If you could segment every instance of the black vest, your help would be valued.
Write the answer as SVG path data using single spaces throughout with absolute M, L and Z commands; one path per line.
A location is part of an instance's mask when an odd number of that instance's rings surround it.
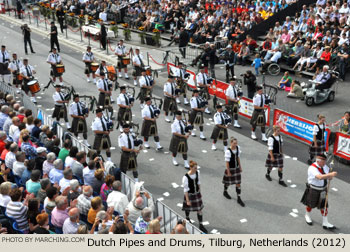
M 319 130 L 317 133 L 316 138 L 317 140 L 322 141 L 324 138 L 324 134 L 325 126 L 324 124 L 322 125 L 324 126 L 322 130 L 318 124 L 316 124 Z
M 238 166 L 238 152 L 239 154 L 238 145 L 236 148 L 236 154 L 234 154 L 232 150 L 230 149 L 232 148 L 228 148 L 231 153 L 231 155 L 229 163 L 229 167 L 232 168 L 237 168 Z
M 196 177 L 193 181 L 193 179 L 191 179 L 191 177 L 186 173 L 185 177 L 186 176 L 188 180 L 188 184 L 190 191 L 189 189 L 188 193 L 193 193 L 198 192 L 199 188 L 198 181 L 198 170 L 196 173 Z
M 281 153 L 280 148 L 282 143 L 281 141 L 281 137 L 280 135 L 278 142 L 276 139 L 272 134 L 271 138 L 272 137 L 274 141 L 273 144 L 273 154 L 279 154 Z

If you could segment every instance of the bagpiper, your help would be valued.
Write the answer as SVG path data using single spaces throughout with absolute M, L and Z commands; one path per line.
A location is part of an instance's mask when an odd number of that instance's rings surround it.
M 163 94 L 164 92 L 164 104 L 163 109 L 165 112 L 165 121 L 169 123 L 171 122 L 171 121 L 168 116 L 169 116 L 169 111 L 173 112 L 177 111 L 177 107 L 176 98 L 177 96 L 175 91 L 176 89 L 176 85 L 174 81 L 174 76 L 170 75 L 168 76 L 168 80 L 164 85 Z
M 86 119 L 89 115 L 89 111 L 85 104 L 82 103 L 78 94 L 75 94 L 73 98 L 74 102 L 70 104 L 69 111 L 69 115 L 73 118 L 72 123 L 72 130 L 75 137 L 78 137 L 79 133 L 83 133 L 83 143 L 88 146 L 90 146 L 88 142 L 87 141 L 87 126 Z
M 217 112 L 214 115 L 214 120 L 215 126 L 213 130 L 211 135 L 211 139 L 213 139 L 212 150 L 216 151 L 217 149 L 216 144 L 218 139 L 223 141 L 224 148 L 224 152 L 226 152 L 228 143 L 227 141 L 228 139 L 228 133 L 227 128 L 228 128 L 229 119 L 225 113 L 223 111 L 222 105 L 217 105 L 216 108 Z M 224 119 L 224 118 L 228 119 L 228 121 Z
M 233 116 L 234 122 L 233 126 L 236 128 L 241 128 L 241 127 L 238 123 L 239 103 L 239 101 L 241 97 L 239 92 L 237 89 L 236 85 L 236 81 L 233 77 L 230 81 L 230 83 L 229 87 L 225 90 L 225 94 L 228 102 L 228 106 L 229 106 Z
M 133 56 L 133 60 L 132 60 L 134 68 L 133 74 L 134 80 L 134 85 L 137 86 L 138 84 L 137 77 L 141 76 L 142 69 L 146 68 L 143 62 L 143 57 L 140 53 L 140 48 L 136 48 L 135 51 L 135 55 Z
M 199 97 L 199 92 L 198 90 L 194 90 L 193 92 L 193 96 L 190 100 L 191 110 L 189 117 L 189 121 L 188 121 L 190 125 L 198 125 L 200 130 L 200 139 L 205 140 L 206 140 L 206 138 L 203 133 L 204 129 L 203 125 L 204 123 L 203 113 L 205 109 L 205 104 L 203 104 L 203 100 Z M 195 137 L 196 135 L 194 131 L 192 131 L 191 135 Z
M 153 76 L 148 76 L 145 69 L 142 69 L 141 71 L 141 75 L 139 79 L 140 88 L 140 92 L 138 96 L 140 101 L 140 104 L 141 110 L 144 106 L 145 98 L 148 97 L 152 97 L 152 92 L 154 85 L 154 81 L 152 77 Z
M 184 104 L 188 106 L 189 102 L 187 98 L 187 86 L 186 79 L 189 75 L 183 67 L 183 63 L 181 62 L 178 63 L 178 68 L 176 72 L 176 78 L 177 84 L 180 90 L 181 91 L 179 95 L 182 95 L 184 98 Z M 176 99 L 177 104 L 178 103 L 182 103 L 181 102 L 178 96 Z
M 264 107 L 266 104 L 266 98 L 264 94 L 263 95 L 263 90 L 262 86 L 258 86 L 257 89 L 257 94 L 254 96 L 253 101 L 254 109 L 250 123 L 252 126 L 251 138 L 254 140 L 258 140 L 257 139 L 255 132 L 257 126 L 261 126 L 262 137 L 262 141 L 267 142 L 267 140 L 265 132 L 266 119 Z
M 117 104 L 119 107 L 117 119 L 118 122 L 121 130 L 122 130 L 124 124 L 125 124 L 128 122 L 132 121 L 132 114 L 131 109 L 133 105 L 133 99 L 130 98 L 126 92 L 126 86 L 121 86 L 120 89 L 120 93 L 117 99 Z
M 113 118 L 113 108 L 111 103 L 112 89 L 108 82 L 109 81 L 105 78 L 105 74 L 104 72 L 100 72 L 100 78 L 97 83 L 97 87 L 99 92 L 98 105 L 104 109 L 108 110 L 108 118 Z
M 202 64 L 200 68 L 200 73 L 197 74 L 196 79 L 197 85 L 200 90 L 200 96 L 207 100 L 210 100 L 210 96 L 209 91 L 211 78 L 209 78 L 205 72 L 205 68 Z M 207 106 L 204 112 L 208 114 L 210 114 L 211 113 L 208 108 Z
M 113 125 L 110 120 L 106 118 L 103 114 L 103 110 L 101 108 L 97 108 L 96 111 L 96 117 L 93 122 L 92 125 L 92 129 L 95 135 L 95 137 L 93 145 L 93 149 L 96 150 L 99 156 L 102 150 L 106 150 L 106 154 L 108 161 L 111 161 L 111 153 L 110 148 L 111 146 L 110 133 L 113 129 Z
M 326 150 L 325 145 L 325 139 L 324 141 L 325 135 L 325 129 L 326 131 L 325 121 L 326 119 L 324 115 L 320 114 L 316 117 L 318 118 L 318 123 L 315 124 L 313 130 L 313 140 L 309 148 L 309 159 L 307 163 L 312 164 L 314 157 L 320 154 L 324 154 Z

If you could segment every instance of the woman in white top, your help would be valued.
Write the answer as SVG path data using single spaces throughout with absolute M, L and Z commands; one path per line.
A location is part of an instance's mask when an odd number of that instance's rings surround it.
M 26 118 L 26 128 L 29 132 L 30 135 L 32 133 L 32 129 L 33 129 L 35 125 L 34 124 L 34 117 L 32 116 L 30 116 Z
M 6 208 L 8 203 L 12 200 L 11 199 L 9 195 L 11 190 L 11 187 L 12 183 L 10 182 L 5 182 L 0 185 L 0 206 Z
M 77 147 L 76 146 L 72 146 L 69 152 L 69 156 L 66 157 L 65 162 L 65 169 L 70 168 L 75 160 L 76 160 L 76 156 L 79 151 Z

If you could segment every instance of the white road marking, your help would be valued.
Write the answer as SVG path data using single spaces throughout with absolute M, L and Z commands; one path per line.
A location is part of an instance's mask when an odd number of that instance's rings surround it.
M 147 153 L 149 151 L 147 150 L 143 150 L 144 153 Z
M 178 203 L 177 205 L 178 207 L 182 207 L 184 205 L 182 203 Z
M 293 160 L 296 161 L 299 159 L 297 157 L 293 157 Z
M 207 153 L 207 150 L 202 150 L 203 153 Z
M 297 215 L 298 211 L 297 209 L 296 209 L 292 209 L 293 213 L 296 213 Z
M 154 161 L 154 158 L 150 158 L 149 161 Z
M 285 155 L 284 154 L 284 158 L 289 159 L 290 157 L 291 156 Z
M 207 221 L 202 222 L 203 225 L 209 225 L 209 222 Z
M 168 192 L 166 192 L 162 194 L 166 197 L 170 196 L 170 193 Z
M 288 184 L 289 183 L 293 182 L 291 180 L 287 180 Z
M 157 199 L 159 201 L 163 201 L 165 199 L 162 197 Z
M 241 219 L 240 222 L 243 223 L 247 222 L 247 219 Z
M 110 147 L 111 150 L 115 150 L 117 148 L 115 147 Z
M 290 215 L 295 218 L 299 216 L 295 213 L 293 212 L 292 212 L 291 211 Z
M 174 187 L 172 188 L 178 188 L 180 186 L 174 182 L 170 184 Z
M 214 229 L 209 232 L 214 234 L 218 232 L 218 230 Z
M 293 184 L 289 187 L 294 188 L 298 187 L 294 184 Z
M 338 189 L 333 187 L 332 190 L 336 192 L 338 191 Z

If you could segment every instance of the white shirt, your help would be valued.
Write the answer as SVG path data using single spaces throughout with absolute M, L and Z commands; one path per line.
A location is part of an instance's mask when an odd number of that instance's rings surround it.
M 102 21 L 103 19 L 103 22 L 106 22 L 107 20 L 107 13 L 105 12 L 101 12 L 99 15 L 99 17 Z
M 9 53 L 5 50 L 4 52 L 0 51 L 0 63 L 8 63 L 10 58 L 10 57 Z
M 55 64 L 59 64 L 61 62 L 61 58 L 59 54 L 50 53 L 48 56 L 47 61 L 48 62 Z
M 101 72 L 101 68 L 99 66 L 98 68 L 95 73 L 95 74 L 99 76 Z M 102 68 L 104 73 L 106 74 L 104 75 L 107 75 L 108 71 L 106 67 L 107 66 L 103 66 Z
M 145 105 L 141 112 L 142 118 L 144 119 L 145 117 L 152 118 L 151 115 L 150 109 L 151 111 L 152 109 L 153 114 L 153 118 L 155 118 L 154 114 L 154 110 L 152 106 Z
M 52 96 L 55 103 L 54 104 L 58 106 L 62 106 L 65 104 L 61 103 L 58 103 L 58 101 L 64 101 L 64 96 L 65 96 L 62 92 L 58 92 L 56 91 Z
M 256 94 L 253 98 L 253 105 L 258 106 L 260 107 L 261 105 L 261 99 L 263 99 L 262 108 L 265 104 L 265 96 L 263 93 L 262 95 Z
M 13 164 L 13 171 L 14 175 L 21 177 L 22 177 L 22 174 L 26 168 L 23 162 L 15 161 Z
M 109 91 L 108 85 L 108 81 L 105 77 L 105 79 L 99 79 L 97 83 L 97 88 L 100 89 L 104 90 L 105 91 Z
M 123 214 L 126 208 L 129 203 L 128 199 L 126 195 L 118 191 L 112 191 L 108 196 L 106 201 L 109 208 L 110 207 L 114 207 L 114 210 L 120 213 L 121 214 Z
M 319 170 L 311 165 L 308 169 L 308 183 L 315 186 L 322 187 L 324 186 L 324 181 L 316 178 L 316 175 L 320 175 L 323 174 L 319 172 Z M 326 164 L 323 168 L 324 173 L 327 174 L 329 173 L 329 168 Z M 316 162 L 314 163 L 318 166 Z
M 172 97 L 167 95 L 166 96 L 166 92 L 174 96 L 175 96 L 175 91 L 176 87 L 175 83 L 166 82 L 168 83 L 164 84 L 164 90 L 163 88 L 164 96 L 167 97 Z
M 9 68 L 13 71 L 17 71 L 17 73 L 19 73 L 21 68 L 22 68 L 23 65 L 21 61 L 17 59 L 18 60 L 15 60 L 11 61 L 8 67 Z
M 175 74 L 175 76 L 180 78 L 184 79 L 184 74 L 186 73 L 185 69 L 182 69 L 178 68 Z
M 13 169 L 13 165 L 16 160 L 16 155 L 12 152 L 8 152 L 6 155 L 5 159 L 5 163 L 6 167 L 10 168 L 11 170 Z
M 100 118 L 98 117 L 95 118 L 92 124 L 92 130 L 95 131 L 106 131 L 107 129 L 107 119 L 103 116 Z M 103 129 L 102 122 L 101 123 L 101 119 L 102 117 L 102 120 L 104 124 L 106 129 Z
M 68 187 L 70 186 L 70 182 L 71 180 L 66 179 L 63 177 L 59 182 L 59 186 L 61 187 L 60 190 L 61 193 Z
M 83 115 L 83 108 L 81 102 L 75 103 L 77 102 L 74 102 L 70 104 L 69 111 L 69 115 L 81 116 Z M 78 110 L 79 112 L 78 108 L 79 106 L 80 112 L 81 114 L 79 115 Z
M 133 63 L 137 64 L 141 66 L 142 65 L 141 62 L 142 60 L 143 63 L 143 56 L 141 54 L 137 55 L 135 54 L 133 58 Z M 139 60 L 141 59 L 141 61 Z
M 7 207 L 7 204 L 11 201 L 11 197 L 8 195 L 4 195 L 0 194 L 0 206 L 5 207 Z
M 18 126 L 12 124 L 9 129 L 9 136 L 13 139 L 16 132 L 19 131 L 19 130 Z
M 313 130 L 313 135 L 317 135 L 317 134 L 319 131 L 319 129 L 317 125 L 315 123 Z M 320 129 L 322 130 L 323 129 L 324 131 L 324 124 L 320 124 L 322 125 L 319 125 Z
M 180 124 L 182 125 L 184 133 L 185 135 L 185 125 L 183 121 L 181 119 L 180 121 L 177 119 L 175 119 L 173 123 L 171 125 L 171 132 L 174 133 L 182 134 Z
M 229 87 L 225 90 L 225 94 L 227 98 L 233 99 L 237 100 L 238 98 L 238 92 L 236 86 L 229 85 Z
M 130 105 L 129 99 L 127 94 L 120 93 L 118 97 L 117 98 L 117 105 L 121 105 L 128 106 Z M 127 103 L 128 101 L 128 105 Z
M 218 112 L 214 114 L 214 121 L 215 125 L 224 125 L 224 119 L 223 112 L 220 113 Z
M 139 79 L 140 87 L 147 86 L 151 86 L 151 82 L 152 78 L 153 77 L 149 76 L 145 75 L 147 76 L 141 76 Z
M 130 132 L 127 136 L 127 134 L 123 132 L 119 137 L 118 140 L 118 144 L 120 148 L 125 147 L 130 149 L 134 149 L 134 143 L 133 139 L 134 140 Z M 129 148 L 128 141 L 128 137 L 129 137 L 131 144 L 131 148 Z
M 271 150 L 273 150 L 274 139 L 273 139 L 271 135 L 268 139 L 268 144 L 267 142 L 269 152 Z M 277 140 L 275 141 L 279 141 L 281 138 L 281 144 L 283 144 L 283 140 L 282 136 L 275 136 L 273 137 Z
M 65 165 L 64 163 L 65 167 L 65 168 L 70 167 L 72 167 L 72 165 L 74 162 L 75 161 L 72 157 L 68 156 L 67 156 L 65 160 Z
M 85 52 L 82 59 L 84 61 L 88 61 L 92 62 L 94 59 L 94 54 L 91 52 Z
M 231 153 L 229 149 L 228 148 L 225 152 L 225 161 L 228 162 L 230 161 L 231 157 Z M 238 147 L 238 157 L 240 157 L 241 153 L 241 149 L 239 145 Z M 233 154 L 237 155 L 237 152 L 236 147 L 233 151 L 232 149 Z
M 23 65 L 20 70 L 20 72 L 23 76 L 28 77 L 33 76 L 33 71 L 35 71 L 34 67 L 30 65 L 24 66 L 26 65 Z M 28 74 L 29 72 L 29 76 Z
M 202 85 L 207 84 L 209 83 L 207 83 L 208 75 L 207 77 L 206 73 L 198 73 L 196 77 L 196 81 L 198 85 L 200 82 Z
M 123 44 L 123 46 L 119 45 L 115 48 L 115 52 L 118 56 L 122 56 L 126 55 L 126 48 Z
M 189 191 L 190 190 L 187 176 L 183 176 L 182 183 L 184 190 L 185 193 Z M 189 175 L 191 179 L 195 180 L 197 176 L 196 173 L 195 174 Z M 200 171 L 196 171 L 198 172 L 198 185 L 200 185 Z
M 93 181 L 94 177 L 95 169 L 89 169 L 89 167 L 85 167 L 83 170 L 83 175 L 84 185 L 88 185 L 92 186 Z
M 199 102 L 198 97 L 193 96 L 190 100 L 190 103 L 191 109 L 198 108 L 198 104 Z

